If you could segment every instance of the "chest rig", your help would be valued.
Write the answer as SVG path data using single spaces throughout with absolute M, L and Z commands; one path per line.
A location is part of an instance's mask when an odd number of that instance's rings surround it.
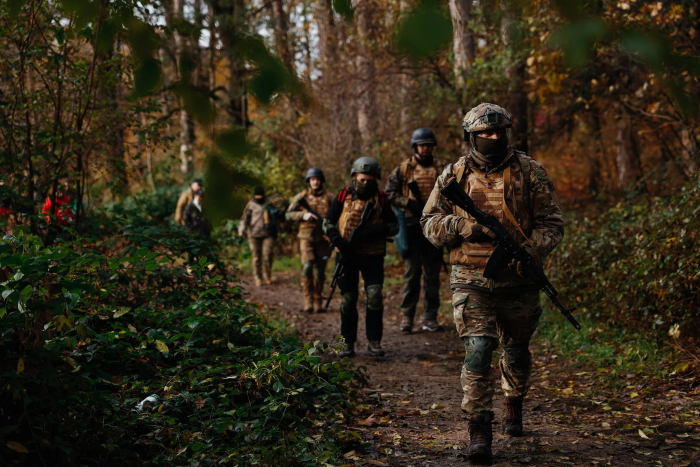
M 531 233 L 533 221 L 529 206 L 530 174 L 529 159 L 524 154 L 514 153 L 502 169 L 494 172 L 486 173 L 475 168 L 469 159 L 464 160 L 461 166 L 455 166 L 456 175 L 460 184 L 479 209 L 496 217 L 516 241 L 523 243 Z M 488 241 L 472 243 L 463 242 L 452 249 L 450 253 L 450 262 L 454 265 L 461 265 L 482 272 L 494 250 L 493 245 Z M 472 218 L 466 212 L 453 205 L 453 214 L 463 217 Z
M 423 203 L 427 201 L 435 185 L 435 181 L 440 174 L 435 164 L 431 166 L 425 167 L 410 160 L 405 163 L 404 169 L 402 174 L 404 181 L 402 188 L 402 195 L 418 202 L 411 191 L 408 187 L 408 183 L 413 180 L 417 182 Z
M 326 216 L 330 206 L 330 198 L 325 190 L 319 195 L 315 195 L 311 190 L 307 190 L 305 197 L 311 209 L 321 216 L 322 218 Z M 299 225 L 299 238 L 311 238 L 318 222 L 313 219 L 306 221 L 301 221 Z
M 374 210 L 366 225 L 372 225 L 382 222 L 382 212 L 386 204 L 385 200 L 386 195 L 380 192 L 372 198 L 367 200 L 361 200 L 354 195 L 348 192 L 344 197 L 343 204 L 343 209 L 339 219 L 338 226 L 340 234 L 344 239 L 348 239 L 351 232 L 359 225 L 366 203 L 371 200 L 374 202 Z M 385 238 L 381 237 L 363 243 L 355 252 L 362 255 L 384 255 L 386 250 L 386 243 Z

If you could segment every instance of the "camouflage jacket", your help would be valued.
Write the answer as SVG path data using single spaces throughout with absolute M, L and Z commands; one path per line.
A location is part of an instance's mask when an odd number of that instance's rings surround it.
M 407 207 L 409 200 L 414 199 L 408 192 L 407 185 L 413 177 L 408 178 L 406 174 L 414 172 L 412 171 L 418 164 L 415 157 L 411 156 L 399 164 L 390 174 L 388 178 L 385 191 L 392 206 L 404 210 L 406 222 L 407 226 L 418 224 L 420 219 L 409 209 Z M 434 159 L 433 166 L 436 171 L 437 176 L 443 171 L 445 164 L 438 159 Z M 427 200 L 427 196 L 422 200 L 425 204 Z
M 307 211 L 298 204 L 302 198 L 307 198 L 307 201 L 312 209 L 321 216 L 321 221 L 325 216 L 333 199 L 328 192 L 324 190 L 318 194 L 314 194 L 309 188 L 295 195 L 288 207 L 284 218 L 289 221 L 296 221 L 300 223 L 297 238 L 302 239 L 309 239 L 315 241 L 321 241 L 323 233 L 320 229 L 316 229 L 317 221 L 315 220 L 304 221 L 303 216 Z
M 454 265 L 451 278 L 452 288 L 468 287 L 489 288 L 526 286 L 532 283 L 521 278 L 507 267 L 491 285 L 483 276 L 483 269 L 470 264 L 468 255 L 460 254 L 460 251 L 468 250 L 471 245 L 478 246 L 483 244 L 470 244 L 463 241 L 459 234 L 459 220 L 466 218 L 470 222 L 476 222 L 467 214 L 463 217 L 455 213 L 458 208 L 441 195 L 439 191 L 451 177 L 461 174 L 460 184 L 469 195 L 470 189 L 466 182 L 470 171 L 480 171 L 480 176 L 496 173 L 502 174 L 508 168 L 511 174 L 510 180 L 504 180 L 505 204 L 514 215 L 519 225 L 528 237 L 526 243 L 534 249 L 541 261 L 551 252 L 562 239 L 564 234 L 563 216 L 554 187 L 543 166 L 539 163 L 521 153 L 511 150 L 511 154 L 497 167 L 485 173 L 477 166 L 469 155 L 461 158 L 454 164 L 448 165 L 438 179 L 421 217 L 423 232 L 427 239 L 437 247 L 447 247 L 451 249 L 450 262 Z M 521 164 L 529 164 L 530 181 L 528 194 L 525 171 L 528 167 Z M 513 228 L 506 219 L 503 226 Z
M 250 199 L 244 210 L 239 227 L 239 233 L 249 238 L 264 238 L 270 236 L 269 227 L 270 219 L 266 209 L 267 203 L 260 204 Z

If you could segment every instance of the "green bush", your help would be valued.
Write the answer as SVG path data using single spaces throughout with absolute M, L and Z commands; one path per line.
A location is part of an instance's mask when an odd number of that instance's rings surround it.
M 689 336 L 700 335 L 700 225 L 700 181 L 696 180 L 686 185 L 677 195 L 665 198 L 654 197 L 618 204 L 597 217 L 568 223 L 565 239 L 552 256 L 548 267 L 552 281 L 567 300 L 576 300 L 580 313 L 586 313 L 601 324 L 669 332 L 677 338 L 682 332 Z
M 364 382 L 364 373 L 347 363 L 322 359 L 323 354 L 333 350 L 324 343 L 304 344 L 271 328 L 258 312 L 242 299 L 240 286 L 236 277 L 209 276 L 206 257 L 191 266 L 190 275 L 174 261 L 181 256 L 182 229 L 175 227 L 133 226 L 105 240 L 85 239 L 46 247 L 38 237 L 21 233 L 0 240 L 0 290 L 3 300 L 0 310 L 0 360 L 1 392 L 0 465 L 238 465 L 254 463 L 289 465 L 315 465 L 334 459 L 344 436 L 342 423 L 356 384 Z M 153 393 L 159 398 L 150 410 L 136 411 L 137 403 Z

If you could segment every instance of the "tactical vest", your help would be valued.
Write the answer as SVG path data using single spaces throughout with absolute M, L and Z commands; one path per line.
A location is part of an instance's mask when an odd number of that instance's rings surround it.
M 421 194 L 422 202 L 426 203 L 435 185 L 436 179 L 441 173 L 444 166 L 437 159 L 432 166 L 425 167 L 417 163 L 412 163 L 413 157 L 403 162 L 400 172 L 403 178 L 402 195 L 418 202 L 408 186 L 408 183 L 414 180 L 417 184 Z
M 533 221 L 529 206 L 529 187 L 530 183 L 529 172 L 529 158 L 521 153 L 515 153 L 502 170 L 487 174 L 469 165 L 469 160 L 462 161 L 465 165 L 459 166 L 455 165 L 455 171 L 462 187 L 474 202 L 475 206 L 483 211 L 496 217 L 517 242 L 522 243 L 526 240 L 520 230 L 530 237 Z M 490 242 L 481 242 L 473 243 L 463 242 L 450 250 L 450 263 L 454 265 L 461 265 L 482 272 L 494 248 Z M 453 205 L 453 214 L 463 217 L 472 218 L 468 213 Z M 515 226 L 506 216 L 504 206 L 510 211 L 520 227 Z M 504 181 L 504 175 L 508 175 L 508 179 Z
M 345 187 L 339 194 L 339 201 L 343 202 L 343 207 L 338 224 L 340 235 L 347 240 L 353 230 L 357 228 L 364 211 L 365 206 L 369 200 L 362 200 L 356 197 Z M 356 248 L 356 253 L 362 255 L 384 255 L 386 251 L 386 241 L 384 236 L 362 243 L 360 248 Z M 380 191 L 370 200 L 374 201 L 374 209 L 372 215 L 367 221 L 366 226 L 382 222 L 383 209 L 387 206 L 388 202 L 386 197 L 386 193 Z
M 325 190 L 318 196 L 313 194 L 311 190 L 306 190 L 305 198 L 312 210 L 313 210 L 323 218 L 326 216 L 330 206 L 330 197 Z M 298 238 L 304 238 L 302 239 L 312 238 L 313 232 L 317 224 L 317 220 L 311 219 L 308 221 L 301 220 L 299 227 L 299 233 Z

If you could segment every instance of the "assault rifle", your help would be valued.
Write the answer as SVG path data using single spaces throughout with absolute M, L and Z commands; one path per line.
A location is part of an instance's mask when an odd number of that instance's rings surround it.
M 327 311 L 333 295 L 338 284 L 338 279 L 343 276 L 347 262 L 347 257 L 339 252 L 337 254 L 337 260 L 330 286 L 330 291 L 323 310 L 327 312 Z M 374 202 L 370 199 L 366 204 L 357 227 L 351 232 L 348 238 L 349 245 L 349 249 L 351 249 L 357 241 L 357 235 L 365 226 L 374 211 Z
M 497 274 L 507 262 L 514 260 L 521 263 L 524 276 L 532 280 L 537 287 L 545 293 L 556 307 L 576 329 L 580 330 L 581 326 L 572 314 L 575 309 L 566 309 L 557 297 L 558 292 L 548 280 L 543 270 L 534 259 L 509 233 L 496 217 L 485 213 L 474 205 L 473 201 L 469 196 L 459 185 L 454 176 L 440 191 L 443 196 L 473 217 L 476 221 L 496 234 L 496 238 L 493 242 L 495 249 L 487 262 L 483 276 L 487 279 L 495 280 Z
M 418 184 L 415 180 L 411 180 L 411 181 L 407 183 L 407 186 L 413 195 L 416 201 L 424 208 L 425 203 L 422 199 L 422 194 L 420 191 Z M 444 260 L 444 256 L 441 248 L 441 262 L 444 270 L 446 274 L 450 274 L 449 273 L 447 265 Z

